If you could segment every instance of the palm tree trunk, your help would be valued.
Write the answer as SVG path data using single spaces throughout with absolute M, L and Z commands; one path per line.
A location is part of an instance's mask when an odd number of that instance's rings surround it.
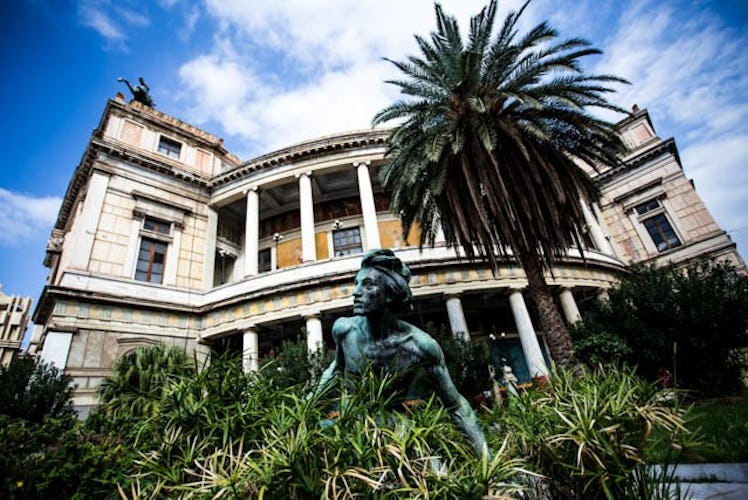
M 542 268 L 535 255 L 519 255 L 518 257 L 527 277 L 528 285 L 528 296 L 535 305 L 539 316 L 540 327 L 544 334 L 550 353 L 551 357 L 558 367 L 565 368 L 571 366 L 574 353 L 573 343 L 570 334 L 554 300 L 550 288 L 546 282 Z

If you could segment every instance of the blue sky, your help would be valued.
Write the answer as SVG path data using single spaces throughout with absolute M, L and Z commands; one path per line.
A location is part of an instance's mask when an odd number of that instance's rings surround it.
M 353 128 L 367 128 L 374 113 L 397 97 L 395 90 L 382 82 L 395 74 L 382 57 L 401 59 L 414 52 L 413 33 L 427 34 L 433 27 L 433 3 L 425 0 L 209 0 L 190 2 L 182 0 L 141 1 L 115 0 L 8 0 L 0 4 L 2 78 L 0 84 L 2 115 L 0 186 L 0 281 L 6 294 L 39 297 L 47 273 L 42 264 L 47 240 L 67 185 L 108 98 L 125 89 L 116 79 L 146 77 L 158 109 L 224 137 L 228 148 L 244 160 L 299 141 Z M 676 138 L 686 172 L 720 225 L 738 242 L 740 251 L 748 258 L 748 7 L 745 1 L 533 0 L 525 15 L 525 27 L 546 19 L 565 36 L 583 36 L 605 53 L 588 60 L 591 71 L 615 73 L 633 82 L 611 98 L 626 109 L 634 103 L 649 110 L 660 138 Z M 446 0 L 441 4 L 464 22 L 481 8 L 482 1 Z M 503 12 L 520 4 L 516 0 L 499 2 Z

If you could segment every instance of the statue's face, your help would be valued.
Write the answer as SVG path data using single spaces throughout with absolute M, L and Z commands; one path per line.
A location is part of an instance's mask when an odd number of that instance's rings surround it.
M 389 304 L 388 293 L 384 283 L 385 278 L 382 272 L 376 269 L 361 269 L 357 275 L 354 284 L 355 286 L 353 294 L 353 313 L 356 315 L 370 315 L 382 312 Z

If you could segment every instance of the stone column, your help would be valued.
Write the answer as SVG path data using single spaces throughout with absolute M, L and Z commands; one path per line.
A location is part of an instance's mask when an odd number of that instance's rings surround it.
M 461 340 L 470 341 L 470 335 L 464 314 L 460 298 L 458 294 L 445 295 L 447 309 L 451 331 L 454 337 Z
M 319 314 L 313 314 L 305 317 L 306 323 L 307 344 L 309 352 L 313 353 L 323 348 L 324 344 L 323 339 L 323 333 L 322 326 Z
M 570 288 L 562 287 L 559 294 L 560 301 L 564 314 L 565 318 L 569 324 L 573 324 L 581 320 L 581 316 Z
M 510 304 L 515 321 L 524 355 L 532 378 L 545 377 L 549 376 L 549 371 L 546 365 L 541 351 L 539 342 L 530 318 L 521 290 L 517 289 L 511 289 L 509 297 Z
M 354 162 L 353 165 L 357 172 L 360 198 L 364 224 L 364 228 L 367 250 L 381 248 L 381 245 L 376 214 L 376 210 L 369 170 L 370 161 L 363 162 Z
M 295 175 L 299 180 L 299 195 L 300 215 L 302 242 L 302 259 L 303 263 L 316 261 L 315 227 L 311 178 L 311 171 L 305 171 Z
M 259 188 L 256 186 L 251 186 L 247 191 L 245 229 L 245 276 L 253 276 L 258 274 L 259 216 Z
M 602 288 L 598 290 L 597 295 L 597 300 L 601 302 L 605 302 L 609 300 L 609 297 L 608 290 L 604 288 Z
M 109 175 L 99 171 L 94 171 L 91 175 L 81 210 L 75 222 L 74 237 L 69 239 L 74 242 L 69 262 L 69 266 L 80 269 L 87 269 L 93 246 L 109 182 Z
M 242 360 L 242 366 L 245 373 L 258 371 L 259 367 L 259 346 L 258 335 L 256 331 L 250 328 L 243 333 Z
M 210 363 L 211 348 L 209 344 L 204 343 L 200 340 L 198 340 L 195 345 L 194 355 L 197 361 L 199 371 L 208 367 Z
M 580 199 L 580 202 L 585 220 L 589 230 L 591 238 L 600 252 L 608 254 L 613 254 L 610 244 L 603 233 L 601 227 L 592 213 L 587 203 L 584 199 Z
M 218 212 L 216 208 L 208 206 L 208 216 L 206 233 L 205 238 L 204 276 L 203 285 L 205 290 L 213 289 L 215 263 L 216 245 L 218 222 Z
M 598 202 L 591 203 L 592 212 L 598 222 L 598 224 L 603 233 L 606 243 L 611 255 L 615 257 L 620 254 L 620 249 L 616 246 L 611 236 L 611 231 L 604 218 Z

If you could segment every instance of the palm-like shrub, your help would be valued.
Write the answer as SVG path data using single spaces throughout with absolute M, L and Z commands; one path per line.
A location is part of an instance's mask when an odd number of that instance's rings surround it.
M 556 31 L 544 22 L 519 35 L 518 22 L 527 3 L 507 16 L 493 37 L 497 3 L 493 1 L 471 20 L 467 41 L 463 40 L 456 20 L 436 5 L 436 29 L 428 40 L 415 36 L 422 55 L 393 63 L 405 76 L 393 82 L 406 97 L 376 114 L 374 124 L 401 119 L 390 137 L 390 148 L 380 174 L 385 186 L 393 190 L 392 211 L 401 214 L 405 234 L 416 221 L 421 229 L 421 244 L 433 245 L 440 227 L 449 245 L 460 245 L 468 258 L 486 260 L 495 271 L 510 251 L 523 267 L 528 279 L 528 293 L 536 305 L 553 358 L 560 367 L 569 363 L 573 351 L 570 337 L 550 293 L 543 272 L 572 245 L 582 247 L 579 236 L 586 228 L 580 198 L 595 199 L 597 190 L 576 160 L 595 166 L 620 164 L 616 154 L 624 149 L 611 124 L 587 113 L 589 106 L 623 111 L 607 101 L 605 94 L 611 91 L 609 84 L 623 81 L 611 75 L 592 75 L 582 72 L 580 58 L 600 52 L 581 39 L 558 40 Z
M 141 347 L 117 360 L 114 365 L 112 375 L 104 379 L 99 388 L 99 396 L 101 404 L 101 411 L 113 416 L 124 414 L 135 417 L 146 417 L 155 415 L 173 383 L 182 378 L 192 376 L 197 370 L 196 361 L 182 349 L 175 347 L 167 347 L 159 344 L 153 346 Z
M 529 460 L 534 468 L 545 477 L 545 483 L 552 498 L 639 498 L 640 493 L 652 485 L 646 485 L 647 475 L 643 471 L 645 452 L 651 447 L 679 450 L 679 444 L 690 438 L 684 424 L 685 412 L 671 396 L 666 398 L 652 385 L 640 379 L 629 370 L 611 369 L 586 373 L 582 375 L 563 372 L 553 378 L 553 392 L 531 391 L 509 399 L 508 408 L 495 410 L 494 417 L 509 435 L 513 445 Z
M 199 426 L 166 426 L 159 448 L 142 456 L 130 486 L 123 484 L 121 492 L 127 496 L 150 495 L 198 497 L 333 498 L 371 497 L 396 498 L 410 497 L 469 498 L 515 493 L 520 489 L 521 461 L 507 456 L 507 448 L 498 445 L 493 461 L 481 460 L 450 419 L 447 412 L 432 401 L 407 411 L 394 412 L 388 397 L 391 380 L 367 374 L 342 395 L 333 389 L 309 399 L 292 388 L 276 388 L 267 384 L 261 372 L 256 379 L 250 380 L 245 395 L 235 407 L 235 416 L 248 424 L 242 429 L 229 430 L 230 421 L 213 421 L 213 431 Z M 331 408 L 339 407 L 332 421 Z

